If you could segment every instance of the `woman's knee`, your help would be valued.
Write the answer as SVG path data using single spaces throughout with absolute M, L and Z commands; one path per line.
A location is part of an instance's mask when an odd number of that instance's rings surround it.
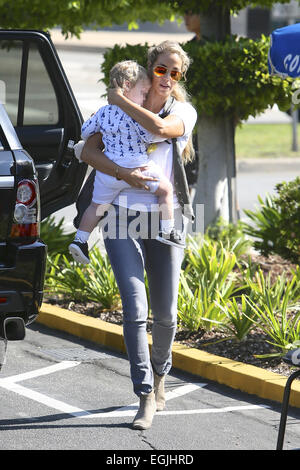
M 175 310 L 162 310 L 158 312 L 153 312 L 152 315 L 153 319 L 153 323 L 164 328 L 175 328 L 177 325 L 177 310 L 173 309 Z
M 148 317 L 148 305 L 147 298 L 139 296 L 132 295 L 122 299 L 123 312 L 124 322 L 146 322 Z

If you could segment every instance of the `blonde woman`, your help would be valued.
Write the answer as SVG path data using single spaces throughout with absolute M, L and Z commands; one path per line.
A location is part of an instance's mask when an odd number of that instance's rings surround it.
M 107 158 L 99 147 L 99 133 L 87 139 L 81 158 L 90 165 L 104 173 L 121 178 L 131 186 L 120 192 L 113 202 L 117 216 L 117 235 L 121 226 L 123 231 L 122 237 L 105 237 L 105 245 L 120 291 L 123 308 L 123 321 L 124 337 L 130 364 L 131 377 L 134 391 L 140 399 L 139 409 L 133 421 L 133 429 L 148 429 L 151 425 L 155 412 L 165 408 L 164 380 L 172 365 L 172 347 L 177 325 L 177 302 L 179 281 L 183 252 L 172 246 L 161 243 L 156 239 L 159 229 L 155 232 L 154 228 L 157 217 L 157 197 L 146 189 L 150 178 L 138 168 L 129 168 L 119 167 Z M 148 73 L 151 80 L 151 86 L 143 108 L 126 98 L 120 82 L 118 87 L 109 90 L 108 97 L 110 103 L 116 105 L 151 133 L 166 140 L 156 144 L 156 148 L 150 153 L 150 159 L 159 166 L 164 175 L 174 186 L 175 223 L 180 231 L 183 226 L 183 214 L 191 214 L 188 191 L 182 163 L 192 158 L 191 134 L 197 118 L 196 111 L 186 99 L 186 95 L 180 80 L 184 77 L 189 65 L 189 58 L 177 43 L 166 41 L 159 45 L 151 48 L 148 53 Z M 138 203 L 141 209 L 148 229 L 148 236 L 132 238 L 129 230 L 124 238 L 124 226 L 128 228 L 137 219 L 141 217 L 141 211 L 133 213 L 131 209 L 136 208 Z M 146 325 L 148 314 L 148 304 L 144 280 L 144 268 L 147 275 L 153 323 L 152 332 L 153 343 L 150 357 L 147 338 Z M 160 116 L 172 96 L 173 101 L 168 115 L 164 118 Z
M 159 241 L 172 245 L 179 248 L 184 248 L 181 232 L 176 231 L 174 225 L 173 196 L 173 188 L 171 183 L 162 173 L 159 166 L 154 164 L 149 158 L 148 152 L 153 142 L 161 142 L 164 138 L 153 135 L 115 105 L 110 104 L 102 107 L 82 125 L 81 136 L 85 140 L 92 135 L 101 132 L 106 156 L 119 166 L 133 168 L 139 167 L 146 175 L 154 177 L 157 181 L 148 181 L 149 191 L 157 196 L 160 210 L 160 220 L 161 230 L 157 237 Z M 91 233 L 118 194 L 129 185 L 121 179 L 96 171 L 94 183 L 92 200 L 83 215 L 74 240 L 69 246 L 69 250 L 76 261 L 85 264 L 89 264 L 88 241 Z M 145 69 L 136 62 L 131 60 L 118 62 L 110 71 L 110 82 L 122 83 L 124 95 L 138 106 L 142 106 L 151 86 L 150 80 Z

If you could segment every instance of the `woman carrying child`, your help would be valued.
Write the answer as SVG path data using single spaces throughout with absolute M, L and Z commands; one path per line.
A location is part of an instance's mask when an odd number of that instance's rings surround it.
M 145 209 L 149 237 L 118 236 L 105 238 L 105 245 L 120 291 L 123 308 L 123 321 L 124 337 L 130 364 L 131 377 L 134 391 L 140 399 L 139 409 L 133 421 L 133 429 L 148 429 L 151 425 L 155 412 L 165 408 L 165 395 L 164 384 L 166 375 L 170 370 L 172 363 L 172 347 L 177 325 L 177 300 L 181 266 L 184 250 L 161 242 L 156 239 L 160 229 L 153 236 L 153 220 L 157 218 L 157 196 L 148 190 L 148 183 L 156 179 L 144 173 L 140 167 L 132 168 L 120 166 L 106 156 L 101 145 L 101 132 L 90 136 L 84 146 L 81 159 L 101 172 L 116 178 L 120 178 L 128 184 L 116 197 L 112 202 L 117 214 L 117 229 L 127 227 L 141 214 L 130 211 L 139 202 Z M 162 140 L 150 154 L 149 159 L 159 166 L 162 173 L 174 186 L 173 201 L 176 228 L 182 232 L 185 208 L 190 209 L 188 189 L 182 163 L 192 158 L 191 135 L 197 118 L 196 111 L 188 101 L 180 80 L 185 74 L 189 66 L 189 58 L 180 46 L 174 42 L 166 41 L 149 49 L 148 56 L 148 73 L 151 80 L 151 88 L 142 107 L 126 97 L 124 88 L 120 86 L 109 90 L 108 97 L 110 104 L 117 106 L 146 130 Z M 148 313 L 148 304 L 144 278 L 144 269 L 147 275 L 153 322 L 151 357 L 149 350 L 146 328 Z M 169 101 L 174 98 L 168 115 L 164 118 L 160 116 Z M 181 156 L 175 155 L 175 144 Z

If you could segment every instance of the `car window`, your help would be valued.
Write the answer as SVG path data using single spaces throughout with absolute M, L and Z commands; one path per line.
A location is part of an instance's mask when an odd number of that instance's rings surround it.
M 58 109 L 56 95 L 51 81 L 36 45 L 31 42 L 28 58 L 28 64 L 26 88 L 24 114 L 24 125 L 42 125 L 57 124 L 58 120 Z
M 33 125 L 47 125 L 56 124 L 59 119 L 59 113 L 56 95 L 51 81 L 44 63 L 36 44 L 32 42 L 26 43 L 17 40 L 5 41 L 0 41 L 0 61 L 1 65 L 0 80 L 4 83 L 5 93 L 5 106 L 8 114 L 14 126 Z
M 20 81 L 22 58 L 22 41 L 1 41 L 0 46 L 0 55 L 1 71 L 0 73 L 2 94 L 4 99 L 2 101 L 5 105 L 8 114 L 14 126 L 17 125 L 18 106 L 19 96 Z

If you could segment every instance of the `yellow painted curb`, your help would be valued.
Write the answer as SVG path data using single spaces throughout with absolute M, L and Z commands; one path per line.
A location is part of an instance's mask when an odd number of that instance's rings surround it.
M 73 335 L 105 346 L 109 348 L 123 352 L 126 352 L 125 344 L 122 333 L 122 327 L 102 320 L 77 313 L 48 304 L 43 303 L 39 314 L 36 321 L 48 327 L 69 333 Z
M 173 343 L 173 366 L 179 369 L 228 386 L 265 399 L 282 402 L 283 395 L 287 377 L 272 372 L 261 368 L 218 356 L 193 348 L 189 348 L 179 343 Z M 78 337 L 103 345 L 109 349 L 126 352 L 122 327 L 102 320 L 77 313 L 48 304 L 43 303 L 38 317 L 36 321 L 48 327 L 66 332 Z M 300 380 L 295 380 L 292 385 L 289 404 L 300 408 Z M 151 334 L 147 336 L 151 349 L 152 341 Z

